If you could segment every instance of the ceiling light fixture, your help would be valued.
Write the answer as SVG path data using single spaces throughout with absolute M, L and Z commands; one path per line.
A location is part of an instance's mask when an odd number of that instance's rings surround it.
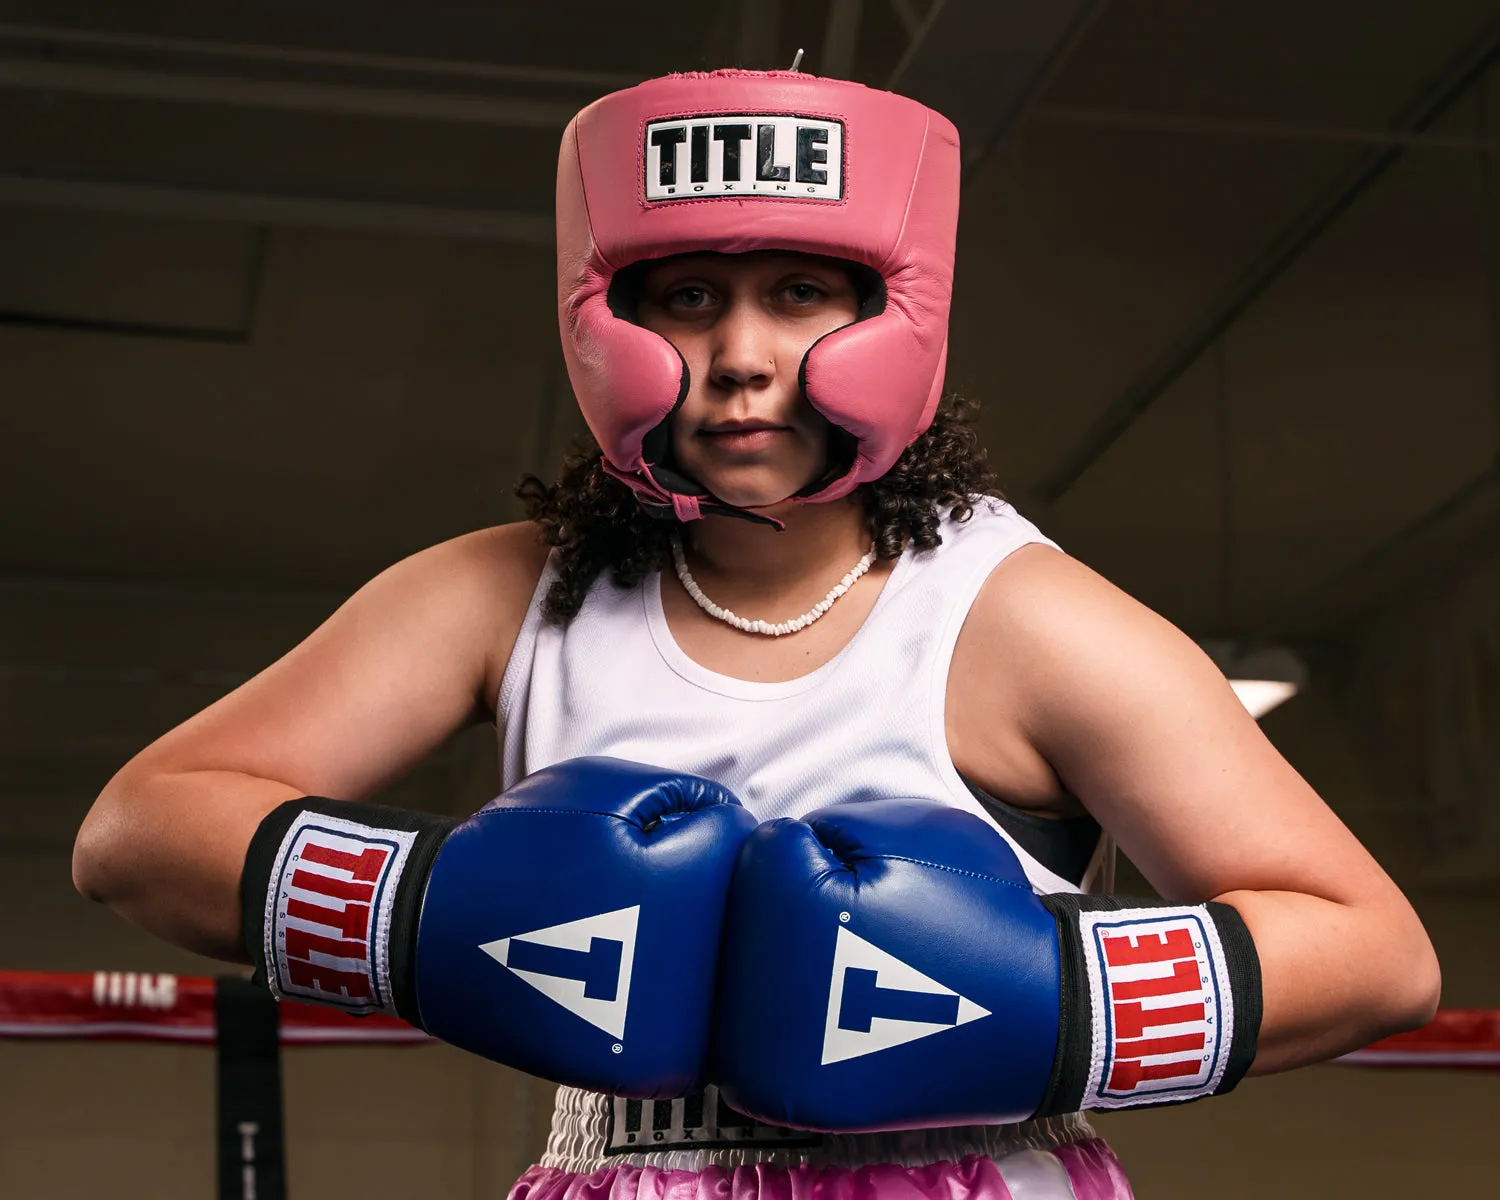
M 1244 649 L 1232 641 L 1201 641 L 1200 646 L 1227 677 L 1234 691 L 1251 715 L 1257 720 L 1295 695 L 1306 686 L 1308 674 L 1305 664 L 1291 650 L 1281 646 L 1274 646 Z

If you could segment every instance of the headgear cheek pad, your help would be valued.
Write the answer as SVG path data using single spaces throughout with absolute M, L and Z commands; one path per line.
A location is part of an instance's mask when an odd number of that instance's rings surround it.
M 689 391 L 688 367 L 667 339 L 637 325 L 611 289 L 621 269 L 650 260 L 692 252 L 740 253 L 771 249 L 810 253 L 856 263 L 879 282 L 857 321 L 817 340 L 800 366 L 803 391 L 812 406 L 854 441 L 849 469 L 805 488 L 799 500 L 826 501 L 846 495 L 859 483 L 879 478 L 931 421 L 943 384 L 960 180 L 959 136 L 949 120 L 913 100 L 853 83 L 784 71 L 725 70 L 657 78 L 597 100 L 573 118 L 562 139 L 557 188 L 559 315 L 563 347 L 572 386 L 610 472 L 627 483 L 643 503 L 689 520 L 705 511 L 738 513 L 669 468 L 664 424 Z

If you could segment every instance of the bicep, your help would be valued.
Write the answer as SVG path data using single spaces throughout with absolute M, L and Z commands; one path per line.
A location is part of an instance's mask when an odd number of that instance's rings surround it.
M 1178 629 L 1080 564 L 1055 551 L 1037 547 L 1008 574 L 1003 563 L 987 587 L 993 632 L 1011 647 L 1019 717 L 1031 742 L 1164 898 L 1197 901 L 1237 890 L 1298 892 L 1348 904 L 1373 901 L 1393 890 L 1391 882 L 1311 787 L 1271 745 L 1208 657 Z
M 347 799 L 363 797 L 398 777 L 459 728 L 485 714 L 495 654 L 508 654 L 545 556 L 527 526 L 509 526 L 457 538 L 398 563 L 364 586 L 303 642 L 238 689 L 160 739 L 137 758 L 139 769 L 166 772 L 225 771 L 281 782 L 301 792 Z

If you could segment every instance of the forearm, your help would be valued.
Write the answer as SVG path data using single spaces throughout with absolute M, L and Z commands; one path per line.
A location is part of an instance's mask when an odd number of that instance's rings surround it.
M 198 953 L 231 961 L 248 962 L 241 944 L 239 882 L 249 841 L 263 817 L 280 803 L 303 794 L 289 785 L 232 772 L 210 771 L 155 773 L 127 768 L 111 781 L 89 812 L 75 842 L 73 870 L 75 884 L 83 895 L 106 904 L 127 919 L 161 938 Z
M 1237 909 L 1252 934 L 1261 965 L 1263 1008 L 1257 1054 L 1249 1074 L 1268 1074 L 1326 1060 L 1430 1020 L 1438 999 L 1439 973 L 1436 957 L 1418 919 L 1403 902 L 1386 907 L 1357 907 L 1293 892 L 1234 891 L 1215 898 Z

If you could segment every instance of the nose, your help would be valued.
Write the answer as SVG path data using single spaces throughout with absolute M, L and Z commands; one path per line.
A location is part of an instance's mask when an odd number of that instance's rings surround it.
M 715 337 L 709 373 L 714 386 L 728 392 L 758 389 L 767 386 L 776 375 L 774 331 L 758 305 L 737 302 L 731 304 L 715 324 Z

